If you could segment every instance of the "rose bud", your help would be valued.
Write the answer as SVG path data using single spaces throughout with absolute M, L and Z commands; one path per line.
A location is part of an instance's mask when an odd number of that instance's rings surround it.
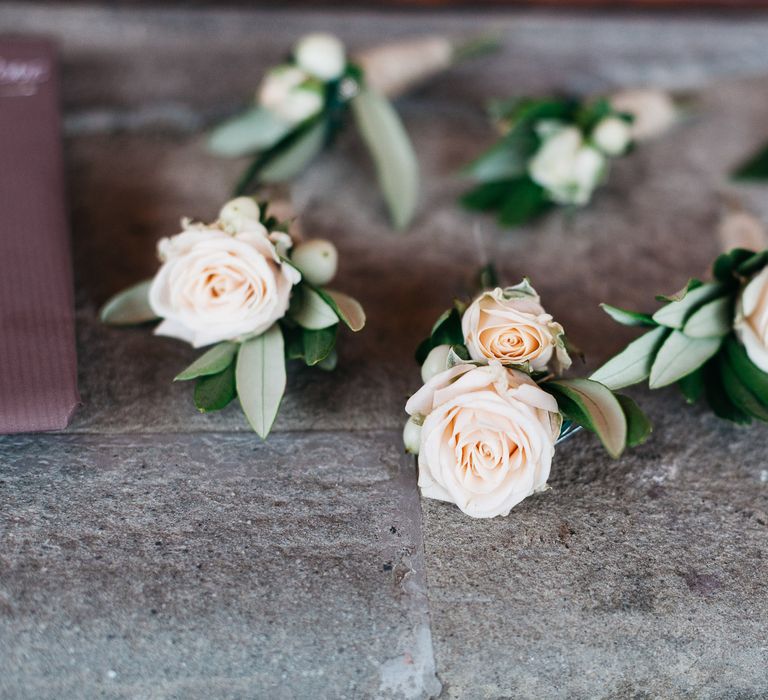
M 231 233 L 237 232 L 241 230 L 249 224 L 258 223 L 260 216 L 260 210 L 254 199 L 250 197 L 238 197 L 226 203 L 221 209 L 219 213 L 219 221 L 223 229 Z
M 425 383 L 433 377 L 447 369 L 447 360 L 451 347 L 450 345 L 444 344 L 434 347 L 428 354 L 421 368 L 421 373 L 422 379 Z
M 302 38 L 298 43 L 294 52 L 296 62 L 301 69 L 323 81 L 335 80 L 341 76 L 346 66 L 346 58 L 343 44 L 334 35 L 323 33 L 312 33 Z
M 548 123 L 540 125 L 539 132 L 544 141 L 532 158 L 528 166 L 530 177 L 547 191 L 551 199 L 562 204 L 586 204 L 604 172 L 605 160 L 601 153 L 584 142 L 581 131 L 573 126 L 563 126 L 556 123 Z
M 416 455 L 419 453 L 420 447 L 420 441 L 422 426 L 412 418 L 410 418 L 405 425 L 403 432 L 403 440 L 406 452 Z
M 304 278 L 311 284 L 317 286 L 325 285 L 333 279 L 337 270 L 338 255 L 335 246 L 329 241 L 322 239 L 313 239 L 299 244 L 294 250 L 290 260 L 301 271 Z
M 505 289 L 498 288 L 483 293 L 470 304 L 462 318 L 462 329 L 470 356 L 473 360 L 482 361 L 497 360 L 504 363 L 523 365 L 527 363 L 533 371 L 552 370 L 558 372 L 566 369 L 572 364 L 563 340 L 564 330 L 541 305 L 539 296 L 531 286 L 525 282 L 518 286 Z

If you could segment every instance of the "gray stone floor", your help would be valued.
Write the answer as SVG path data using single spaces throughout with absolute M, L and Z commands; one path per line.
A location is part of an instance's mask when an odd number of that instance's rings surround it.
M 0 697 L 5 698 L 634 698 L 763 698 L 768 696 L 768 429 L 722 425 L 702 410 L 685 407 L 675 392 L 637 393 L 656 425 L 652 440 L 615 463 L 583 435 L 559 449 L 549 494 L 526 501 L 506 519 L 473 522 L 448 505 L 418 500 L 412 461 L 402 456 L 399 439 L 404 398 L 419 385 L 411 350 L 452 295 L 463 292 L 470 262 L 481 259 L 471 231 L 480 220 L 487 250 L 510 281 L 527 273 L 594 366 L 630 338 L 597 309 L 600 300 L 644 308 L 654 296 L 705 270 L 718 248 L 714 230 L 723 194 L 735 195 L 768 216 L 766 190 L 723 185 L 727 170 L 768 135 L 768 19 L 542 13 L 418 13 L 138 10 L 4 3 L 0 8 L 0 31 L 48 33 L 62 42 L 67 156 L 77 288 L 82 409 L 64 434 L 0 437 Z M 213 216 L 241 167 L 204 154 L 202 130 L 243 103 L 264 68 L 279 58 L 296 36 L 313 27 L 334 30 L 355 46 L 426 32 L 474 33 L 490 26 L 504 32 L 504 52 L 458 68 L 399 103 L 425 173 L 421 212 L 408 236 L 390 233 L 365 155 L 351 133 L 294 185 L 293 196 L 304 205 L 305 231 L 335 240 L 343 255 L 339 286 L 363 300 L 371 321 L 363 335 L 343 337 L 342 364 L 333 377 L 295 368 L 276 431 L 265 445 L 251 434 L 236 407 L 212 417 L 194 412 L 187 387 L 169 381 L 194 352 L 173 340 L 152 338 L 147 329 L 117 330 L 99 326 L 94 313 L 112 292 L 153 272 L 155 239 L 174 232 L 180 215 Z M 463 185 L 454 171 L 494 138 L 480 107 L 491 96 L 560 90 L 603 91 L 648 82 L 691 94 L 691 116 L 675 132 L 620 161 L 591 206 L 571 220 L 558 213 L 512 234 L 454 206 Z

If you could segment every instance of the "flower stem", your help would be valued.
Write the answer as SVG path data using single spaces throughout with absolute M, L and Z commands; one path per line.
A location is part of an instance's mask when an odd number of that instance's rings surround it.
M 453 62 L 459 62 L 492 53 L 500 49 L 502 45 L 502 33 L 496 33 L 481 35 L 460 43 L 455 44 L 453 48 Z

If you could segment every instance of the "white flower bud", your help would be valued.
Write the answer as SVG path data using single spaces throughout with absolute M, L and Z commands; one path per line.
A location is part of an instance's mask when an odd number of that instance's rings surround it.
M 606 117 L 599 122 L 595 127 L 591 136 L 594 143 L 602 152 L 609 156 L 618 156 L 624 153 L 629 145 L 631 140 L 630 126 L 627 121 L 618 117 Z
M 411 417 L 404 426 L 403 435 L 403 440 L 406 452 L 416 455 L 419 453 L 420 447 L 420 437 L 421 439 L 422 426 Z
M 317 114 L 323 108 L 323 97 L 318 86 L 308 85 L 309 75 L 298 68 L 290 66 L 280 66 L 266 73 L 259 90 L 258 103 L 281 119 L 291 124 L 297 124 Z
M 311 284 L 318 286 L 324 285 L 331 281 L 337 272 L 338 256 L 337 250 L 331 242 L 321 239 L 312 239 L 299 244 L 294 250 L 290 260 L 301 270 L 304 278 Z
M 344 71 L 346 64 L 345 48 L 338 38 L 330 34 L 320 33 L 313 33 L 302 38 L 298 43 L 295 49 L 294 54 L 298 66 L 308 73 L 325 82 L 339 78 Z
M 249 197 L 238 197 L 226 203 L 220 210 L 218 219 L 220 224 L 223 229 L 230 233 L 236 233 L 253 224 L 259 222 L 260 212 L 259 207 L 253 198 Z
M 582 139 L 581 132 L 575 127 L 565 127 L 555 130 L 548 121 L 540 133 L 544 141 L 529 163 L 529 173 L 532 179 L 552 194 L 556 201 L 567 199 L 567 195 L 555 196 L 555 193 L 567 190 L 572 186 L 573 176 L 573 165 L 576 154 L 582 145 Z
M 436 346 L 430 351 L 421 367 L 421 375 L 424 383 L 428 382 L 434 376 L 448 369 L 447 361 L 451 346 L 446 344 Z

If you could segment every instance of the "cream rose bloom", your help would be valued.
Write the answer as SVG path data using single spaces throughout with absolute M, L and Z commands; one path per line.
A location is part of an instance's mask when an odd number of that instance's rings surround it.
M 483 518 L 507 515 L 513 507 L 529 495 L 545 489 L 554 452 L 554 445 L 560 431 L 561 419 L 555 399 L 535 384 L 525 373 L 505 368 L 494 360 L 490 365 L 459 364 L 432 378 L 407 402 L 406 409 L 414 422 L 423 421 L 419 436 L 419 485 L 424 496 L 454 503 L 468 516 Z
M 738 303 L 734 327 L 737 335 L 741 341 L 751 361 L 764 372 L 768 372 L 768 267 L 766 267 L 751 280 L 742 293 Z
M 498 360 L 504 363 L 519 364 L 529 363 L 530 368 L 535 371 L 551 370 L 559 374 L 572 364 L 565 346 L 563 327 L 542 307 L 539 296 L 527 280 L 517 286 L 504 289 L 499 288 L 483 293 L 471 303 L 462 316 L 462 329 L 466 346 L 472 359 L 476 361 Z
M 606 169 L 606 159 L 598 150 L 584 143 L 583 135 L 577 127 L 563 125 L 557 122 L 545 121 L 537 128 L 543 142 L 530 161 L 528 171 L 531 178 L 546 190 L 552 200 L 561 204 L 586 204 L 600 181 Z
M 182 222 L 183 230 L 180 234 L 159 241 L 158 252 L 162 265 L 152 282 L 149 294 L 149 303 L 155 313 L 164 320 L 155 330 L 156 334 L 179 338 L 197 347 L 263 332 L 286 313 L 292 288 L 302 278 L 295 268 L 282 263 L 277 249 L 287 246 L 283 233 L 270 234 L 257 219 L 241 216 L 226 220 L 227 231 L 222 223 L 207 225 Z

